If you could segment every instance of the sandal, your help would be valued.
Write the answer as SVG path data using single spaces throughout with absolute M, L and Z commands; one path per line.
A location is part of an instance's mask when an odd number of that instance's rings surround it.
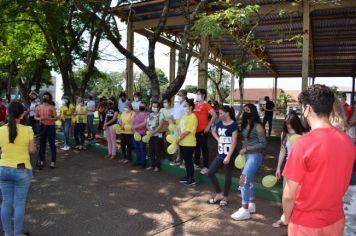
M 286 225 L 280 220 L 278 220 L 272 224 L 272 227 L 277 228 L 283 227 L 288 225 Z
M 221 200 L 219 204 L 221 207 L 227 206 L 228 203 L 226 199 L 225 198 Z
M 220 199 L 215 201 L 214 198 L 212 198 L 208 200 L 207 203 L 212 205 L 215 204 L 220 204 L 221 200 Z

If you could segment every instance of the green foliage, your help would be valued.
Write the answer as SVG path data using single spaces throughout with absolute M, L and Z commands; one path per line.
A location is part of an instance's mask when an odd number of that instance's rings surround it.
M 187 85 L 186 84 L 185 89 L 188 93 L 196 93 L 196 90 L 199 88 L 197 86 L 193 85 Z
M 101 97 L 105 96 L 109 97 L 113 96 L 118 97 L 121 92 L 124 91 L 123 86 L 124 83 L 126 78 L 126 73 L 125 71 L 119 72 L 111 72 L 109 73 L 101 72 L 97 70 L 96 69 L 93 77 L 89 82 L 86 94 L 88 95 L 92 95 L 94 97 Z M 75 73 L 77 78 L 83 75 L 85 69 L 81 69 Z
M 283 108 L 283 109 L 287 108 L 288 102 L 291 102 L 292 100 L 292 96 L 288 94 L 287 94 L 282 90 L 278 96 L 277 99 L 277 103 L 276 101 L 277 108 Z
M 149 104 L 151 100 L 151 85 L 150 81 L 148 77 L 145 73 L 141 72 L 136 78 L 135 76 L 134 85 L 135 91 L 140 92 L 141 94 L 141 99 Z M 168 84 L 168 79 L 164 72 L 159 68 L 156 68 L 156 73 L 159 81 L 160 91 L 164 91 L 167 88 Z

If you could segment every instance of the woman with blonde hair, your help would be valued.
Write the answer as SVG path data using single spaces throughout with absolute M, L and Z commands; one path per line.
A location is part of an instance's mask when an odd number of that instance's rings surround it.
M 345 113 L 342 105 L 340 101 L 336 95 L 335 96 L 332 112 L 330 116 L 330 121 L 333 126 L 345 132 L 348 126 Z

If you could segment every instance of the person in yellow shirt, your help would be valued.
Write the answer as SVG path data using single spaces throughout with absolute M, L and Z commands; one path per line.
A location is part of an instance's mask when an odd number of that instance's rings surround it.
M 32 167 L 30 161 L 30 154 L 36 153 L 37 149 L 35 144 L 33 131 L 31 127 L 22 125 L 18 122 L 24 117 L 24 106 L 19 102 L 10 102 L 8 109 L 8 124 L 0 127 L 0 145 L 2 152 L 0 162 L 0 187 L 2 195 L 2 207 L 1 205 L 2 227 L 5 235 L 22 235 L 22 230 L 24 221 L 26 198 L 32 179 Z M 15 224 L 12 227 L 12 217 Z M 14 211 L 13 217 L 12 215 L 12 211 Z
M 123 129 L 121 133 L 121 149 L 123 156 L 123 163 L 127 163 L 132 161 L 132 155 L 133 135 L 132 122 L 135 115 L 135 111 L 133 111 L 133 108 L 130 102 L 126 102 L 125 105 L 124 112 L 121 113 L 120 119 L 120 123 Z
M 84 136 L 85 129 L 87 121 L 87 110 L 85 106 L 84 107 L 84 102 L 82 98 L 78 96 L 77 103 L 75 110 L 73 114 L 74 116 L 73 118 L 75 126 L 74 127 L 74 135 L 76 144 L 76 148 L 80 150 L 84 150 L 85 149 L 84 144 L 85 137 Z
M 195 105 L 193 99 L 187 99 L 184 105 L 185 113 L 178 122 L 178 134 L 177 143 L 179 146 L 180 154 L 184 160 L 187 176 L 184 177 L 179 181 L 187 185 L 195 185 L 194 173 L 193 156 L 194 151 L 197 144 L 195 135 L 198 122 L 196 116 L 193 112 Z
M 60 149 L 64 150 L 68 150 L 70 149 L 69 144 L 69 134 L 72 121 L 72 116 L 75 109 L 75 107 L 71 103 L 68 97 L 63 97 L 62 100 L 62 105 L 60 108 L 60 112 L 59 116 L 62 123 L 63 132 L 64 136 L 64 146 Z

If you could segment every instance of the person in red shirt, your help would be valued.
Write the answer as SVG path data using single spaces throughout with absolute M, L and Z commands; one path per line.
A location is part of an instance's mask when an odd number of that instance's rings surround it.
M 343 106 L 346 117 L 347 122 L 349 122 L 352 116 L 352 106 L 347 103 L 346 100 L 346 93 L 342 93 L 338 95 L 338 97 L 340 101 Z
M 7 119 L 7 109 L 2 98 L 0 98 L 0 126 L 4 125 L 6 123 Z
M 289 224 L 288 229 L 288 236 L 294 236 L 304 235 L 313 236 L 339 236 L 343 235 L 344 226 L 343 197 L 347 189 L 349 184 L 356 155 L 356 151 L 351 139 L 342 131 L 332 126 L 329 120 L 329 116 L 332 110 L 335 98 L 334 93 L 330 88 L 324 85 L 312 85 L 300 93 L 299 98 L 299 102 L 302 106 L 302 118 L 308 123 L 312 130 L 297 140 L 293 146 L 287 163 L 283 172 L 283 176 L 287 179 L 283 194 L 283 207 L 284 213 L 281 218 L 284 224 Z
M 196 93 L 196 101 L 194 111 L 193 111 L 197 117 L 198 125 L 196 131 L 196 135 L 197 145 L 195 151 L 194 161 L 197 166 L 201 165 L 200 164 L 200 152 L 202 151 L 203 158 L 203 162 L 204 166 L 201 171 L 202 174 L 206 174 L 208 172 L 209 164 L 208 140 L 208 133 L 217 116 L 214 110 L 209 103 L 205 101 L 208 92 L 204 89 L 198 89 Z M 208 118 L 210 113 L 211 117 L 210 122 Z

